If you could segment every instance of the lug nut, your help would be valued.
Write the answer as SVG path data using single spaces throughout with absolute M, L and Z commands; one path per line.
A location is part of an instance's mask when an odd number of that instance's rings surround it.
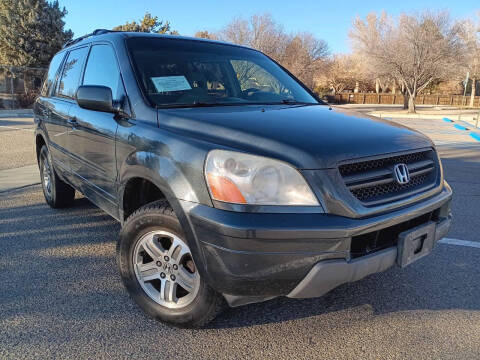
M 178 265 L 176 264 L 174 264 L 173 267 L 174 270 L 177 270 L 178 269 Z
M 175 281 L 176 278 L 175 275 L 171 275 L 170 277 L 172 281 Z
M 167 255 L 166 257 L 165 255 L 164 260 L 168 262 L 169 261 L 169 257 Z
M 162 279 L 166 277 L 165 273 L 162 272 L 160 275 L 160 276 Z
M 156 264 L 158 267 L 161 267 L 162 265 L 161 261 L 157 261 Z

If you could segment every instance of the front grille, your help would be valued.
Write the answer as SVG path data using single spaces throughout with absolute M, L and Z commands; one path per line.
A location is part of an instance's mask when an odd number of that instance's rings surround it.
M 433 149 L 424 151 L 420 151 L 369 160 L 362 160 L 346 164 L 339 165 L 339 170 L 347 187 L 353 195 L 365 205 L 370 206 L 377 205 L 402 198 L 417 193 L 428 190 L 435 186 L 437 179 L 438 167 L 435 153 Z M 406 184 L 402 185 L 397 182 L 394 177 L 393 170 L 394 165 L 401 163 L 407 164 L 410 174 L 410 181 Z

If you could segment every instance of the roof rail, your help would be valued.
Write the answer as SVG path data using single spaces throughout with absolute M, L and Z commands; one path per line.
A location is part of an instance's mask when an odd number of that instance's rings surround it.
M 74 39 L 67 41 L 63 46 L 63 48 L 65 48 L 69 46 L 79 42 L 89 37 L 93 36 L 100 35 L 112 32 L 117 32 L 113 30 L 101 29 L 97 29 L 93 31 L 93 32 Z

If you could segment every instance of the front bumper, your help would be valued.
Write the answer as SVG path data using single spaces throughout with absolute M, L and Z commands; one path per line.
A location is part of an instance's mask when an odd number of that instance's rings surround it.
M 188 218 L 202 257 L 203 273 L 207 281 L 214 289 L 223 294 L 231 306 L 235 306 L 264 300 L 278 296 L 301 297 L 313 297 L 320 296 L 342 283 L 358 280 L 370 274 L 382 271 L 394 265 L 397 254 L 396 245 L 352 260 L 351 254 L 352 237 L 377 231 L 405 223 L 429 213 L 435 212 L 440 215 L 435 219 L 437 232 L 434 240 L 438 240 L 447 233 L 451 221 L 449 207 L 452 194 L 447 184 L 440 193 L 416 204 L 389 213 L 362 219 L 354 219 L 329 214 L 283 213 L 245 213 L 222 210 L 181 200 L 183 209 Z
M 344 260 L 338 260 L 324 261 L 317 263 L 301 281 L 287 296 L 293 298 L 308 298 L 321 296 L 340 285 L 349 282 L 354 282 L 372 274 L 382 272 L 398 263 L 397 247 L 390 247 L 385 249 L 348 262 Z M 437 221 L 434 240 L 436 242 L 446 235 L 451 225 L 451 215 L 438 222 Z

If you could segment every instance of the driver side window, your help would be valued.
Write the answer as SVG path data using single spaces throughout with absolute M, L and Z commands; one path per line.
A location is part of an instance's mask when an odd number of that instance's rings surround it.
M 101 44 L 103 45 L 96 45 L 92 46 L 88 59 L 83 80 L 83 85 L 97 85 L 109 87 L 112 91 L 113 99 L 117 101 L 121 99 L 124 94 L 120 73 L 114 52 L 111 46 Z

